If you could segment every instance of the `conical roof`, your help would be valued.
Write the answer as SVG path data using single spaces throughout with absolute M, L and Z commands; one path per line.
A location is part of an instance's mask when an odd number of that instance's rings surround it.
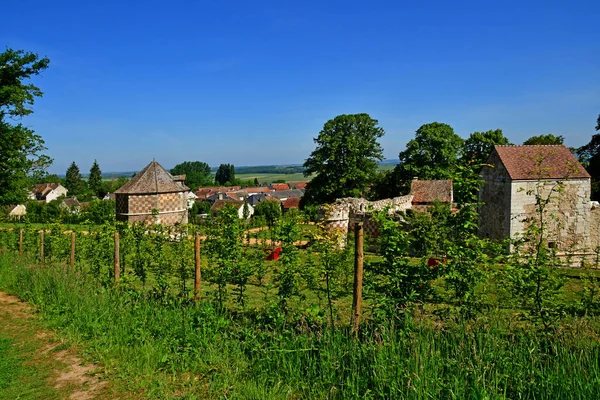
M 152 161 L 141 171 L 134 177 L 115 192 L 117 194 L 144 194 L 167 193 L 188 191 L 190 189 L 182 183 L 175 181 L 172 175 L 167 171 L 156 161 Z

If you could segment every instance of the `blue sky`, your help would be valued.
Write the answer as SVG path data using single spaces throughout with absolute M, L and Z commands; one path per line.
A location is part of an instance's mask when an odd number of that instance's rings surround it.
M 51 59 L 50 68 L 33 80 L 46 94 L 36 102 L 35 113 L 22 121 L 43 137 L 54 163 L 49 172 L 63 173 L 73 160 L 86 173 L 96 158 L 104 172 L 141 169 L 154 158 L 168 168 L 185 160 L 244 165 L 302 163 L 314 148 L 313 140 L 327 120 L 341 114 L 367 112 L 387 131 L 381 141 L 386 158 L 395 159 L 421 124 L 436 121 L 448 123 L 464 138 L 472 132 L 499 128 L 516 144 L 534 135 L 549 133 L 565 136 L 567 145 L 578 146 L 590 141 L 600 109 L 600 1 L 360 1 L 155 1 L 53 1 L 21 0 L 3 3 L 0 45 L 35 52 Z

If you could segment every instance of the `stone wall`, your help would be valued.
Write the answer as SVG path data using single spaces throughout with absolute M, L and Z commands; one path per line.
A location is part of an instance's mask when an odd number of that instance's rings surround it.
M 413 196 L 409 195 L 394 198 L 375 201 L 371 202 L 362 198 L 346 198 L 338 199 L 331 207 L 327 216 L 327 225 L 328 229 L 337 229 L 342 230 L 345 235 L 348 231 L 352 232 L 356 221 L 363 221 L 363 230 L 365 234 L 377 237 L 379 233 L 376 222 L 369 218 L 369 213 L 373 211 L 380 211 L 389 208 L 389 213 L 393 213 L 403 211 L 410 209 Z
M 511 184 L 511 202 L 510 237 L 515 238 L 527 228 L 525 220 L 530 217 L 535 221 L 539 221 L 540 217 L 536 204 L 536 194 L 543 200 L 550 198 L 543 216 L 547 230 L 546 235 L 550 244 L 556 248 L 558 252 L 585 252 L 590 250 L 590 179 L 570 179 L 562 181 L 553 180 L 535 181 L 516 181 Z
M 488 161 L 493 167 L 486 166 L 482 170 L 482 176 L 484 183 L 480 193 L 479 200 L 482 204 L 479 210 L 479 228 L 481 237 L 489 238 L 495 240 L 502 240 L 510 235 L 510 225 L 511 217 L 510 213 L 511 195 L 511 181 L 508 173 L 496 153 L 492 153 L 492 155 Z

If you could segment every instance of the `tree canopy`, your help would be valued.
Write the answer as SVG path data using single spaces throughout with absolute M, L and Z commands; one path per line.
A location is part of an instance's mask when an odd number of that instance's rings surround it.
M 530 137 L 530 138 L 523 142 L 523 145 L 562 145 L 564 141 L 564 137 L 560 135 L 556 136 L 550 133 L 551 134 L 544 134 Z
M 235 183 L 235 168 L 233 164 L 221 164 L 218 169 L 215 176 L 215 181 L 217 184 L 224 185 L 228 183 L 231 184 Z
M 366 113 L 360 114 L 340 115 L 326 122 L 318 137 L 314 139 L 316 147 L 304 164 L 304 175 L 308 177 L 315 174 L 312 180 L 307 184 L 305 196 L 303 198 L 303 204 L 319 204 L 333 201 L 341 197 L 358 196 L 366 191 L 367 186 L 371 183 L 378 167 L 378 161 L 383 159 L 381 146 L 377 140 L 385 134 L 384 128 L 378 127 L 378 121 L 372 118 Z
M 101 169 L 100 169 L 99 165 L 95 159 L 90 171 L 88 179 L 88 187 L 92 195 L 101 198 L 106 194 L 106 190 L 104 188 Z
M 43 93 L 40 89 L 28 81 L 32 76 L 37 75 L 49 66 L 49 58 L 39 58 L 37 54 L 26 52 L 19 50 L 8 49 L 0 54 L 0 204 L 15 204 L 24 202 L 27 197 L 27 192 L 32 183 L 32 179 L 40 175 L 51 162 L 50 158 L 43 154 L 45 148 L 43 139 L 31 129 L 21 124 L 15 122 L 32 113 L 32 107 L 36 97 L 41 97 Z
M 591 175 L 591 200 L 600 200 L 600 133 L 598 133 L 593 135 L 589 143 L 577 149 L 576 153 L 589 174 Z M 597 120 L 596 131 L 600 132 L 600 114 Z
M 465 141 L 462 148 L 461 155 L 463 164 L 470 164 L 478 166 L 486 162 L 495 145 L 509 145 L 510 143 L 508 139 L 503 134 L 502 129 L 497 129 L 484 132 L 473 132 Z
M 199 161 L 186 161 L 175 166 L 170 172 L 174 175 L 186 175 L 185 183 L 190 189 L 194 190 L 198 187 L 203 186 L 210 186 L 213 182 L 211 175 L 211 168 L 207 163 Z
M 84 182 L 81 175 L 79 168 L 74 161 L 69 167 L 66 172 L 65 182 L 65 186 L 68 190 L 68 196 L 79 196 L 84 194 Z

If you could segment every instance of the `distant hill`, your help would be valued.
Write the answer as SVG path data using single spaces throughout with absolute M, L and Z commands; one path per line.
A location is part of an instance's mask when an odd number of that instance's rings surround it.
M 235 166 L 235 170 L 236 174 L 280 174 L 289 175 L 303 173 L 304 169 L 302 164 L 286 164 L 284 165 L 275 165 L 253 166 Z M 106 180 L 114 178 L 124 177 L 131 178 L 133 174 L 140 171 L 117 171 L 115 172 L 106 172 L 102 173 L 102 178 Z M 388 159 L 379 162 L 379 166 L 393 166 L 398 164 L 398 160 Z M 212 173 L 216 173 L 218 167 L 211 167 Z M 82 174 L 83 178 L 87 179 L 89 174 Z M 57 174 L 61 178 L 65 178 L 65 174 Z

